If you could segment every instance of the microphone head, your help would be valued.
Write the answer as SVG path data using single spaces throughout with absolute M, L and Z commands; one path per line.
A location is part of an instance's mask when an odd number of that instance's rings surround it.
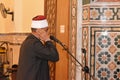
M 58 43 L 62 44 L 62 42 L 58 40 L 58 39 L 51 35 L 50 34 L 50 39 Z
M 53 40 L 55 40 L 55 37 L 51 35 L 50 34 L 50 39 Z

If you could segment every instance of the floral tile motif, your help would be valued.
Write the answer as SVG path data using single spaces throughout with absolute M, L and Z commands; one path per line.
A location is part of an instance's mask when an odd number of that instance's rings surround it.
M 91 75 L 95 75 L 96 80 L 120 80 L 120 49 L 119 51 L 120 39 L 119 41 L 120 37 L 120 28 L 115 28 L 114 26 L 114 30 L 112 27 L 111 29 L 107 27 L 104 29 L 106 29 L 106 30 L 102 30 L 100 29 L 102 28 L 99 28 L 91 27 L 91 35 L 89 36 L 95 36 L 93 37 L 92 38 L 90 43 L 91 48 L 89 49 L 91 49 L 90 54 L 91 55 L 90 58 L 91 59 L 90 62 L 90 67 Z M 107 33 L 106 32 L 106 31 L 107 30 Z
M 114 72 L 114 76 L 115 80 L 120 80 L 120 68 L 117 68 Z
M 100 80 L 109 80 L 110 76 L 110 70 L 107 68 L 100 68 L 98 71 L 97 75 Z
M 120 35 L 117 35 L 115 39 L 114 40 L 114 44 L 118 47 L 116 48 L 120 48 Z
M 101 4 L 97 5 L 97 2 L 96 5 L 89 5 L 91 4 L 87 5 L 84 5 L 83 8 L 83 13 L 82 17 L 83 15 L 82 19 L 83 17 L 83 22 L 84 24 L 88 23 L 93 24 L 119 24 L 118 20 L 119 22 L 120 20 L 120 5 L 113 5 L 115 6 L 111 5 L 105 5 L 103 4 L 99 5 Z M 114 21 L 114 23 L 111 23 L 111 21 Z
M 92 9 L 91 12 L 90 16 L 94 19 L 98 19 L 100 16 L 99 12 L 100 13 L 98 10 Z
M 111 38 L 109 36 L 105 35 L 100 35 L 98 38 L 98 43 L 100 47 L 101 45 L 101 48 L 105 48 L 109 47 L 110 44 L 111 46 Z
M 101 51 L 97 56 L 98 58 L 97 62 L 98 61 L 102 64 L 108 64 L 109 63 L 111 59 L 111 54 L 110 56 L 109 52 L 105 51 Z
M 99 65 L 99 68 L 96 68 L 96 76 L 98 80 L 113 80 L 111 79 L 119 80 L 120 78 L 120 73 L 119 69 L 120 65 L 120 52 L 117 50 L 120 48 L 119 44 L 120 46 L 119 42 L 120 42 L 119 38 L 120 40 L 120 32 L 114 32 L 108 31 L 106 35 L 105 32 L 101 31 L 101 32 L 96 32 L 96 38 L 95 42 L 96 46 L 100 46 L 100 48 L 101 48 L 99 52 L 97 50 L 95 56 L 96 56 L 95 61 L 96 59 L 96 64 Z M 101 36 L 100 34 L 101 33 Z M 99 37 L 98 35 L 99 34 Z M 115 34 L 117 35 L 114 35 Z
M 120 65 L 120 52 L 117 52 L 114 57 L 114 60 L 117 65 Z
M 119 14 L 120 8 L 118 7 L 105 7 L 107 8 L 100 6 L 98 7 L 91 7 L 90 10 L 91 14 L 90 12 L 91 17 L 90 15 L 90 20 L 120 20 L 120 15 Z M 116 14 L 117 14 L 117 15 L 116 16 Z M 117 18 L 116 19 L 116 17 L 117 17 Z

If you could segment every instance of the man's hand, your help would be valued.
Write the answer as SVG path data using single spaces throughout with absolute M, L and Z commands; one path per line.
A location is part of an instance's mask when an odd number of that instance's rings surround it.
M 47 34 L 49 33 L 47 32 L 43 29 L 39 29 L 38 33 L 39 31 L 39 38 L 43 41 L 45 42 L 51 39 L 49 37 L 51 36 Z

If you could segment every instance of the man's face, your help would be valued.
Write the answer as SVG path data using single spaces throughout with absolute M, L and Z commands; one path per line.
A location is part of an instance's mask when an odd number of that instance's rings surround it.
M 48 33 L 49 33 L 48 29 L 50 28 L 47 27 L 45 28 L 40 28 L 35 31 L 39 34 L 45 33 L 43 32 Z
M 44 28 L 40 28 L 42 29 L 47 32 L 48 32 L 49 27 L 48 29 L 48 27 Z

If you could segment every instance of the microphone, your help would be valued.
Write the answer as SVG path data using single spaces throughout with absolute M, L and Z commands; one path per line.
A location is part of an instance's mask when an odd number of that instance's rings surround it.
M 58 40 L 58 39 L 51 35 L 50 34 L 50 39 L 58 43 L 62 44 L 62 42 Z

